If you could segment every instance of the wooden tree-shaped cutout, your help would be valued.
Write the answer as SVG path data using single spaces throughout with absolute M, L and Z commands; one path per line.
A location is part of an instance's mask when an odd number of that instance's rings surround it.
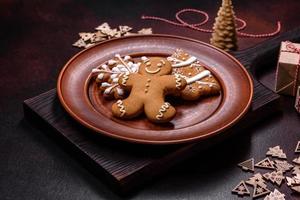
M 210 43 L 215 46 L 226 51 L 235 50 L 237 50 L 238 46 L 237 45 L 237 35 L 236 28 L 235 17 L 231 0 L 222 0 L 222 5 L 219 10 L 216 18 L 215 21 L 213 28 L 212 38 L 210 39 Z
M 238 166 L 239 166 L 244 170 L 246 171 L 250 171 L 254 172 L 254 160 L 252 157 L 251 159 L 244 161 L 238 164 Z
M 295 153 L 300 153 L 300 141 L 298 141 L 295 151 Z
M 269 180 L 273 183 L 275 183 L 279 186 L 280 186 L 285 178 L 283 175 L 283 172 L 281 171 L 274 171 L 270 173 L 266 173 L 262 176 L 266 179 Z
M 268 194 L 271 192 L 268 188 L 267 190 L 267 187 L 266 187 L 258 184 L 254 186 L 253 197 L 254 198 L 255 198 L 267 195 Z
M 293 162 L 297 164 L 298 165 L 300 165 L 300 156 L 297 158 L 293 159 Z
M 291 170 L 293 167 L 293 165 L 292 165 L 286 161 L 275 160 L 275 165 L 276 169 L 282 171 L 284 173 L 287 171 Z
M 232 193 L 235 193 L 239 195 L 239 196 L 250 195 L 249 189 L 247 187 L 244 181 L 241 181 L 232 191 Z
M 273 192 L 272 192 L 267 196 L 266 196 L 264 200 L 285 200 L 285 195 L 281 193 L 276 189 L 275 188 Z
M 293 170 L 292 174 L 295 175 L 300 174 L 300 166 L 295 166 L 293 169 Z
M 256 164 L 255 163 L 255 167 L 263 168 L 268 169 L 275 169 L 273 162 L 274 161 L 272 161 L 268 158 L 266 158 L 264 159 Z
M 286 155 L 280 147 L 281 146 L 277 146 L 269 148 L 268 152 L 265 154 L 273 157 L 275 157 L 285 159 L 287 158 Z

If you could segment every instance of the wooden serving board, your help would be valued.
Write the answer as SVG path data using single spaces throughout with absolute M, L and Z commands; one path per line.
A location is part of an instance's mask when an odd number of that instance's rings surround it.
M 279 102 L 280 96 L 265 87 L 256 80 L 257 75 L 263 67 L 276 65 L 280 43 L 285 40 L 296 41 L 300 41 L 300 28 L 287 32 L 251 48 L 245 50 L 232 53 L 247 69 L 253 75 L 254 81 L 254 96 L 250 110 L 242 120 L 234 126 L 228 130 L 226 134 L 221 134 L 215 137 L 196 143 L 180 145 L 164 146 L 153 146 L 137 144 L 133 144 L 115 140 L 95 134 L 82 126 L 72 119 L 64 110 L 60 104 L 56 94 L 56 88 L 30 99 L 24 100 L 24 113 L 27 119 L 35 125 L 41 127 L 42 131 L 53 137 L 59 144 L 73 156 L 78 159 L 93 173 L 98 176 L 105 177 L 108 183 L 120 194 L 125 194 L 136 189 L 156 176 L 162 174 L 172 166 L 196 154 L 206 148 L 219 142 L 224 140 L 224 137 L 232 134 L 249 126 L 271 114 L 279 110 Z

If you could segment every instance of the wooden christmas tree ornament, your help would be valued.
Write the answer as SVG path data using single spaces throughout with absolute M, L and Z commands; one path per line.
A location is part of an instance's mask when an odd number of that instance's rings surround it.
M 250 171 L 254 172 L 254 160 L 252 157 L 251 159 L 244 161 L 238 164 L 238 166 L 239 166 L 244 170 L 246 171 Z
M 288 186 L 291 187 L 292 190 L 296 192 L 300 193 L 300 174 L 297 174 L 297 175 L 291 178 L 290 177 L 286 177 L 287 183 Z
M 250 195 L 250 194 L 249 190 L 244 181 L 241 181 L 232 191 L 232 193 L 238 194 L 240 196 Z
M 210 40 L 210 42 L 213 46 L 217 47 L 226 51 L 237 50 L 238 46 L 237 45 L 237 35 L 236 28 L 235 15 L 233 10 L 232 1 L 230 0 L 222 0 L 222 5 L 219 10 L 213 26 L 213 30 L 212 37 Z
M 268 152 L 265 154 L 273 157 L 275 157 L 285 159 L 287 158 L 286 155 L 280 147 L 281 146 L 277 146 L 269 148 Z
M 300 153 L 300 141 L 298 141 L 295 151 L 295 153 Z
M 262 176 L 266 179 L 272 182 L 272 183 L 276 183 L 279 187 L 280 186 L 285 178 L 283 175 L 283 172 L 281 171 L 274 171 L 270 173 L 266 173 Z
M 284 174 L 286 171 L 290 171 L 293 167 L 293 165 L 292 165 L 286 161 L 277 160 L 273 161 L 275 162 L 275 165 L 276 169 L 282 171 Z
M 254 186 L 253 197 L 254 198 L 256 198 L 267 195 L 268 194 L 271 192 L 266 186 L 262 186 L 262 185 L 257 184 Z
M 300 174 L 297 174 L 297 175 L 291 178 L 290 177 L 286 177 L 287 183 L 287 185 L 291 187 L 292 186 L 300 186 Z
M 273 192 L 272 192 L 263 199 L 265 200 L 285 200 L 285 195 L 281 193 L 276 189 L 275 188 Z
M 300 165 L 300 156 L 297 158 L 293 159 L 293 162 L 297 164 L 298 165 Z
M 254 186 L 258 184 L 264 187 L 266 187 L 265 181 L 263 180 L 263 176 L 259 173 L 256 174 L 252 177 L 247 180 L 246 183 L 250 185 Z
M 256 164 L 255 163 L 255 167 L 263 168 L 268 169 L 275 169 L 273 162 L 274 161 L 272 161 L 268 158 L 266 158 L 264 159 Z
M 295 175 L 300 174 L 300 166 L 295 166 L 293 169 L 293 170 L 292 174 Z

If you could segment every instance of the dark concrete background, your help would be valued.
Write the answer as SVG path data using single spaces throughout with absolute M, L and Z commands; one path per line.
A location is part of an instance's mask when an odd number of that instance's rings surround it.
M 83 31 L 92 31 L 94 27 L 106 21 L 113 26 L 125 24 L 133 27 L 137 30 L 143 27 L 152 27 L 155 33 L 165 33 L 186 36 L 207 42 L 211 35 L 152 21 L 145 21 L 140 19 L 140 15 L 154 15 L 172 18 L 180 8 L 195 8 L 207 11 L 212 19 L 206 27 L 211 26 L 220 1 L 199 0 L 195 1 L 143 1 L 139 0 L 125 1 L 107 1 L 85 0 L 75 1 L 68 0 L 54 1 L 31 0 L 27 1 L 17 0 L 1 0 L 0 5 L 0 116 L 0 199 L 121 199 L 110 191 L 101 180 L 97 179 L 87 171 L 75 160 L 50 138 L 43 134 L 43 131 L 32 126 L 23 119 L 22 101 L 55 87 L 57 77 L 60 70 L 70 57 L 80 51 L 70 45 L 79 38 L 77 33 Z M 129 199 L 237 199 L 229 192 L 240 180 L 250 176 L 236 167 L 236 163 L 254 157 L 258 160 L 263 158 L 269 146 L 281 145 L 287 153 L 290 160 L 294 157 L 293 151 L 297 141 L 300 140 L 300 120 L 293 108 L 293 98 L 284 96 L 282 106 L 284 112 L 264 121 L 234 138 L 204 152 L 200 155 L 178 166 L 156 181 L 129 197 Z M 299 16 L 300 4 L 298 0 L 272 0 L 252 1 L 240 0 L 234 2 L 236 13 L 248 22 L 247 32 L 269 32 L 275 29 L 276 21 L 281 19 L 284 32 L 300 25 Z M 239 38 L 239 45 L 241 49 L 249 47 L 264 39 Z M 287 194 L 287 199 L 300 199 L 284 185 L 279 189 Z M 228 157 L 228 162 L 217 162 L 220 157 Z M 188 19 L 194 21 L 199 16 L 191 15 Z

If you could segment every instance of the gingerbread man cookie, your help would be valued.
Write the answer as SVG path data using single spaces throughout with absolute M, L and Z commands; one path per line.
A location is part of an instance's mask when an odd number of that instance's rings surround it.
M 118 82 L 120 76 L 124 73 L 137 73 L 140 63 L 135 63 L 133 59 L 129 56 L 128 55 L 123 57 L 123 58 L 118 54 L 116 54 L 114 58 L 109 60 L 105 63 L 100 66 L 99 67 L 92 70 L 92 74 L 97 79 L 95 79 L 98 85 L 100 90 L 103 94 L 104 97 L 110 99 L 120 99 L 125 98 L 126 94 L 123 88 L 121 88 Z
M 188 84 L 186 88 L 181 92 L 181 97 L 186 100 L 194 100 L 198 99 L 202 96 L 214 95 L 219 93 L 221 89 L 220 85 L 216 79 L 209 70 L 207 70 L 204 66 L 200 64 L 196 57 L 191 56 L 182 50 L 177 49 L 174 54 L 167 58 L 172 64 L 173 70 L 172 74 L 179 74 L 186 79 Z
M 165 96 L 168 94 L 178 94 L 185 88 L 186 84 L 185 79 L 176 74 L 171 76 L 172 68 L 171 63 L 164 58 L 160 57 L 152 57 L 150 58 L 142 57 L 142 64 L 140 65 L 138 73 L 126 73 L 120 76 L 119 81 L 119 85 L 126 90 L 130 92 L 129 97 L 123 100 L 118 100 L 112 107 L 112 112 L 114 116 L 125 119 L 129 119 L 135 117 L 144 112 L 150 121 L 158 123 L 167 122 L 173 119 L 176 113 L 175 108 L 165 101 Z

